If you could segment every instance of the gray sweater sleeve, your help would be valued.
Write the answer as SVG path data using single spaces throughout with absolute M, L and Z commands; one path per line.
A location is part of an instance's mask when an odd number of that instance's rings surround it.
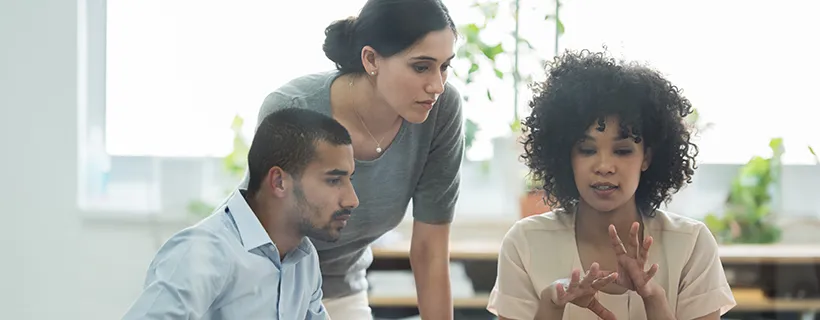
M 464 153 L 463 117 L 461 96 L 455 88 L 450 85 L 442 96 L 442 100 L 437 107 L 441 109 L 437 113 L 435 129 L 428 157 L 413 196 L 413 215 L 415 220 L 431 224 L 440 224 L 449 223 L 454 219 L 455 207 L 459 195 L 460 177 L 460 171 Z

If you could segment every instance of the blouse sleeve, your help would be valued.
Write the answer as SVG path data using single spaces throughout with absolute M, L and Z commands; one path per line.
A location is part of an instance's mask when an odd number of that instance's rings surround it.
M 498 260 L 498 270 L 495 285 L 490 294 L 487 310 L 496 315 L 511 319 L 523 320 L 534 319 L 539 303 L 539 295 L 535 289 L 527 271 L 527 264 L 529 260 L 529 250 L 520 225 L 515 225 L 507 234 L 502 242 Z
M 718 246 L 714 238 L 705 225 L 701 223 L 692 254 L 683 268 L 679 290 L 676 314 L 677 319 L 686 320 L 694 319 L 719 311 L 721 316 L 736 305 L 731 289 L 726 279 L 723 267 L 718 254 Z
M 454 218 L 455 207 L 459 194 L 461 165 L 464 152 L 463 117 L 461 96 L 453 86 L 448 84 L 445 91 L 436 107 L 439 108 L 429 154 L 413 196 L 413 216 L 416 221 L 431 224 L 443 224 L 450 223 Z

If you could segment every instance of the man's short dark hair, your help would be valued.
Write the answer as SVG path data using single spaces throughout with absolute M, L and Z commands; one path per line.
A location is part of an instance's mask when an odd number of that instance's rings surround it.
M 306 167 L 316 156 L 316 142 L 323 141 L 335 146 L 352 144 L 350 134 L 341 124 L 331 117 L 312 110 L 291 107 L 278 110 L 266 116 L 257 127 L 248 155 L 248 164 L 249 176 L 248 193 L 254 193 L 259 190 L 263 180 L 272 167 L 277 166 L 286 172 L 296 177 L 300 177 Z

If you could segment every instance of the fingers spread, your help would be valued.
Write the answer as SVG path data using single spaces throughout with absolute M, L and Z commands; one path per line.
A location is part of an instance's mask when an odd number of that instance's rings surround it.
M 641 247 L 639 258 L 639 262 L 642 266 L 645 265 L 646 261 L 648 257 L 649 248 L 650 248 L 653 242 L 653 238 L 651 236 L 647 236 L 644 240 L 643 244 Z
M 659 266 L 658 264 L 653 264 L 647 272 L 646 271 L 645 278 L 645 282 L 649 282 L 654 276 L 657 273 Z
M 640 226 L 639 222 L 634 222 L 631 227 L 630 230 L 630 239 L 629 243 L 630 247 L 630 252 L 637 253 L 639 246 L 640 248 L 639 241 L 639 237 L 638 233 Z
M 594 281 L 600 277 L 599 265 L 597 262 L 593 262 L 595 263 L 592 263 L 589 270 L 584 278 L 581 282 L 581 287 L 588 287 L 592 285 L 593 281 Z
M 568 288 L 566 289 L 570 291 L 574 290 L 579 287 L 580 283 L 580 270 L 576 269 L 574 271 L 573 269 L 571 276 L 571 280 Z
M 609 234 L 611 239 L 611 243 L 617 255 L 621 255 L 626 253 L 626 250 L 621 240 L 617 234 L 617 233 L 616 229 L 614 225 L 610 225 L 609 228 Z
M 617 273 L 611 273 L 606 276 L 597 280 L 592 284 L 592 288 L 598 291 L 600 290 L 617 279 L 618 275 Z
M 557 283 L 555 286 L 557 299 L 559 303 L 560 304 L 564 304 L 566 303 L 567 293 L 564 287 L 561 283 Z

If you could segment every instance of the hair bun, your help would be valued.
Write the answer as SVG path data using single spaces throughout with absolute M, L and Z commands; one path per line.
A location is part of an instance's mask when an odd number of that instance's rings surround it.
M 353 53 L 352 43 L 353 27 L 356 20 L 355 16 L 350 18 L 335 21 L 328 26 L 325 30 L 325 40 L 322 48 L 325 53 L 326 57 L 335 63 L 338 70 L 350 68 L 353 63 L 358 62 L 358 55 Z

